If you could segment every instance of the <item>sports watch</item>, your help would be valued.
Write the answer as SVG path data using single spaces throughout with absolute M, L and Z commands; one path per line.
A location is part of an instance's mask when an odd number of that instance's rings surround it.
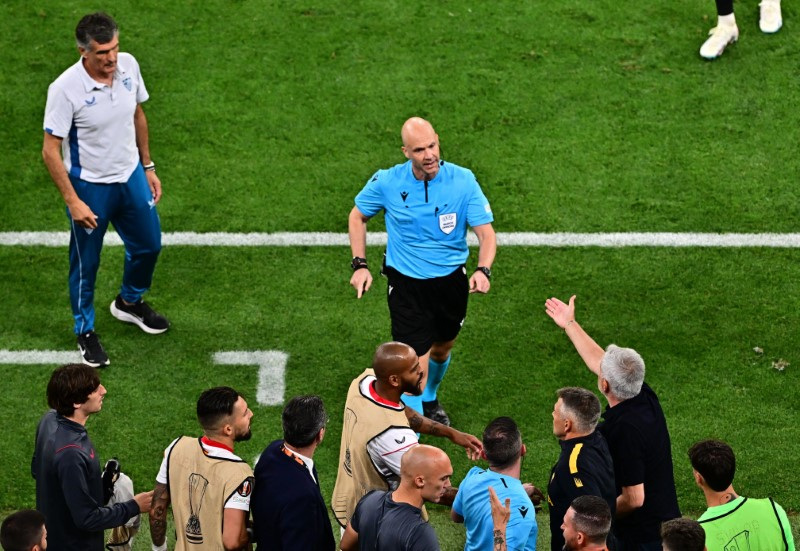
M 356 271 L 363 268 L 368 270 L 368 266 L 366 258 L 356 256 L 352 258 L 351 263 L 351 267 L 353 271 Z
M 491 280 L 492 272 L 490 268 L 483 266 L 478 266 L 475 271 L 479 271 L 481 272 L 485 275 L 488 280 Z

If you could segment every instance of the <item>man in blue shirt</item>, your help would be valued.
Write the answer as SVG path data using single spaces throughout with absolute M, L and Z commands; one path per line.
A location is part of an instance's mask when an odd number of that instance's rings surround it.
M 428 121 L 414 116 L 406 121 L 402 129 L 402 150 L 408 161 L 392 168 L 377 171 L 355 199 L 355 205 L 349 216 L 349 232 L 353 274 L 350 282 L 360 298 L 371 287 L 372 277 L 366 259 L 366 225 L 371 217 L 384 210 L 388 240 L 382 273 L 388 277 L 388 297 L 393 339 L 414 347 L 427 380 L 424 392 L 420 398 L 404 396 L 405 403 L 435 421 L 449 425 L 449 418 L 438 403 L 437 391 L 450 362 L 450 352 L 466 316 L 468 293 L 488 293 L 490 288 L 491 266 L 495 256 L 496 244 L 491 208 L 471 171 L 440 160 L 439 136 Z M 468 279 L 465 264 L 469 255 L 466 226 L 471 226 L 480 243 L 476 271 Z
M 484 454 L 490 465 L 489 469 L 473 467 L 460 485 L 451 512 L 452 521 L 466 524 L 467 534 L 465 551 L 492 549 L 493 535 L 493 524 L 490 504 L 486 499 L 487 489 L 492 486 L 501 501 L 509 498 L 511 516 L 507 525 L 506 540 L 508 548 L 535 551 L 538 529 L 532 497 L 539 503 L 542 495 L 533 485 L 520 483 L 521 461 L 526 452 L 518 427 L 510 417 L 499 417 L 491 422 L 484 431 L 483 438 Z

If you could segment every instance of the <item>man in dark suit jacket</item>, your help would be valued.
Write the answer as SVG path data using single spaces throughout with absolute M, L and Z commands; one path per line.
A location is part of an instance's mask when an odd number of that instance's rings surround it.
M 265 549 L 274 550 L 302 549 L 310 551 L 335 551 L 335 542 L 326 505 L 320 491 L 318 475 L 312 458 L 316 448 L 323 441 L 327 417 L 322 400 L 317 396 L 299 396 L 290 400 L 285 407 L 282 416 L 284 439 L 275 441 L 268 445 L 259 458 L 254 471 L 255 481 L 251 504 L 255 537 L 259 550 Z

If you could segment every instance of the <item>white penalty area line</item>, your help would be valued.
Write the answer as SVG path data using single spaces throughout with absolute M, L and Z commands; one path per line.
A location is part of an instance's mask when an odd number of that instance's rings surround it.
M 60 365 L 81 362 L 81 354 L 77 351 L 30 350 L 12 351 L 4 349 L 0 351 L 0 364 L 25 365 Z
M 653 233 L 497 233 L 498 246 L 579 247 L 727 247 L 736 248 L 749 247 L 800 248 L 800 233 L 679 233 L 675 232 Z M 302 232 L 251 233 L 195 232 L 172 232 L 162 234 L 162 243 L 167 246 L 232 247 L 349 246 L 348 234 L 342 233 Z M 0 232 L 0 246 L 29 246 L 62 247 L 69 245 L 69 232 Z M 371 246 L 386 245 L 387 237 L 385 232 L 369 232 L 366 243 Z M 107 232 L 104 241 L 104 246 L 121 246 L 122 242 L 115 232 Z M 478 246 L 477 236 L 469 232 L 468 241 L 470 246 Z

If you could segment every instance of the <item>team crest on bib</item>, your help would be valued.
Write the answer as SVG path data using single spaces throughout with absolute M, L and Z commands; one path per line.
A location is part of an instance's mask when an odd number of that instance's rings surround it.
M 439 226 L 440 230 L 446 234 L 450 234 L 456 227 L 457 215 L 456 213 L 449 213 L 445 214 L 439 215 Z
M 128 91 L 131 91 L 132 87 L 132 81 L 130 77 L 127 77 L 122 80 L 123 84 Z

